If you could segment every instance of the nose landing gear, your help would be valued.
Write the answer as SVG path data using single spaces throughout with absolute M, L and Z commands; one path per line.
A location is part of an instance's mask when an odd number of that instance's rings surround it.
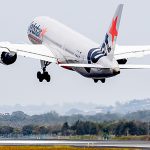
M 101 79 L 100 81 L 103 83 L 105 83 L 106 79 Z
M 94 82 L 97 83 L 98 83 L 99 80 L 98 79 L 94 79 Z
M 94 79 L 94 82 L 97 83 L 99 82 L 97 81 L 102 81 L 100 82 L 105 83 L 106 79 Z

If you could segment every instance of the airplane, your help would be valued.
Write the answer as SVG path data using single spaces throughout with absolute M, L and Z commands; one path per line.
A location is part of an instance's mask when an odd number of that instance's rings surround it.
M 127 64 L 128 58 L 139 57 L 150 54 L 150 46 L 121 46 L 116 44 L 122 13 L 123 8 L 123 4 L 120 4 L 117 8 L 115 14 L 107 31 L 105 35 L 104 40 L 101 45 L 95 42 L 75 31 L 63 24 L 55 20 L 45 16 L 36 17 L 29 26 L 27 33 L 29 39 L 32 44 L 14 44 L 7 42 L 0 42 L 0 46 L 1 56 L 0 62 L 5 65 L 10 65 L 16 62 L 18 55 L 32 58 L 40 60 L 42 72 L 37 72 L 37 77 L 40 82 L 43 82 L 43 79 L 50 83 L 51 77 L 47 71 L 47 66 L 54 63 L 64 68 L 69 70 L 74 71 L 87 78 L 92 79 L 96 83 L 100 81 L 105 84 L 106 79 L 120 74 L 120 70 L 125 69 L 150 69 L 150 65 L 141 65 Z

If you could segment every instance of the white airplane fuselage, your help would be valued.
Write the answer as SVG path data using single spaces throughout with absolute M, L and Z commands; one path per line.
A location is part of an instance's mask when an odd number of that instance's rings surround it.
M 50 17 L 36 17 L 29 27 L 28 32 L 28 36 L 30 41 L 34 44 L 42 44 L 48 47 L 53 53 L 57 58 L 59 64 L 75 63 L 84 64 L 91 63 L 88 57 L 89 57 L 89 53 L 91 49 L 97 49 L 101 46 L 100 45 L 87 38 L 80 34 L 74 31 L 68 27 L 59 22 L 49 18 Z M 108 57 L 102 57 L 102 58 L 98 60 L 97 64 L 99 64 L 104 67 L 102 68 L 104 69 L 92 68 L 88 68 L 70 67 L 66 67 L 66 69 L 69 69 L 77 72 L 85 77 L 96 79 L 102 79 L 114 76 L 120 73 L 120 70 L 117 62 L 115 59 L 111 60 L 108 59 Z
M 13 44 L 9 42 L 0 42 L 0 63 L 4 65 L 10 65 L 16 62 L 18 56 L 28 57 L 35 59 L 40 60 L 41 66 L 41 71 L 37 71 L 37 79 L 41 82 L 45 81 L 50 82 L 51 80 L 51 76 L 47 70 L 47 66 L 52 63 L 54 63 L 61 67 L 77 72 L 83 76 L 94 80 L 95 84 L 99 81 L 105 84 L 106 78 L 112 77 L 119 74 L 121 69 L 127 70 L 130 69 L 150 69 L 150 65 L 136 64 L 127 64 L 129 58 L 135 58 L 142 57 L 146 55 L 150 55 L 150 45 L 140 46 L 120 46 L 116 44 L 119 33 L 119 29 L 120 25 L 123 8 L 123 4 L 119 4 L 111 20 L 109 28 L 106 30 L 103 41 L 100 45 L 96 43 L 82 35 L 78 33 L 61 23 L 55 20 L 48 17 L 39 17 L 35 18 L 29 26 L 28 31 L 28 37 L 32 44 Z

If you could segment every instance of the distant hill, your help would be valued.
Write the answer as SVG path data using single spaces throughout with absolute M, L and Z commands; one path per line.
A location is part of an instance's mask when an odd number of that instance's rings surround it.
M 67 103 L 51 105 L 46 104 L 36 105 L 31 105 L 23 106 L 19 104 L 13 105 L 15 106 L 5 105 L 1 105 L 0 108 L 0 114 L 4 114 L 7 113 L 11 114 L 13 112 L 18 111 L 22 111 L 26 114 L 31 115 L 37 114 L 38 115 L 53 111 L 57 112 L 58 114 L 70 116 L 73 115 L 95 115 L 101 113 L 107 114 L 108 113 L 117 113 L 125 115 L 133 112 L 150 110 L 150 99 L 146 99 L 138 100 L 135 99 L 124 103 L 118 102 L 113 106 L 102 106 L 97 104 L 89 103 Z
M 146 122 L 150 122 L 150 110 L 146 110 L 148 111 L 139 111 L 126 114 L 124 117 L 126 120 L 136 120 Z
M 16 128 L 21 127 L 25 125 L 31 125 L 29 124 L 36 125 L 47 125 L 45 126 L 52 125 L 61 125 L 65 122 L 69 122 L 67 123 L 72 124 L 75 122 L 79 120 L 83 121 L 102 122 L 114 121 L 125 120 L 129 121 L 133 120 L 137 121 L 141 121 L 145 122 L 150 121 L 150 110 L 148 111 L 140 111 L 129 113 L 125 115 L 117 113 L 100 113 L 93 115 L 68 115 L 61 116 L 55 112 L 51 112 L 39 115 L 28 115 L 21 111 L 13 112 L 12 114 L 0 115 L 0 125 L 3 126 L 7 126 L 18 127 Z
M 78 110 L 80 109 L 73 108 L 71 109 L 64 114 L 68 115 L 66 114 L 73 115 L 80 114 L 84 114 L 84 111 Z
M 134 112 L 139 111 L 141 111 L 150 110 L 150 99 L 148 98 L 149 99 L 135 100 L 137 99 L 129 101 L 124 103 L 118 102 L 114 105 L 116 106 L 100 107 L 102 106 L 98 107 L 96 108 L 101 110 L 101 112 L 106 113 L 108 112 L 113 113 L 118 113 L 125 114 Z
M 137 99 L 133 100 L 124 103 L 118 102 L 113 106 L 97 106 L 92 105 L 91 108 L 89 107 L 90 103 L 89 106 L 87 103 L 85 107 L 81 108 L 80 106 L 76 106 L 76 105 L 66 112 L 65 114 L 70 115 L 76 114 L 89 115 L 94 115 L 98 113 L 113 113 L 126 114 L 138 111 L 141 111 L 150 110 L 150 99 L 136 100 Z M 88 107 L 87 106 L 88 105 Z

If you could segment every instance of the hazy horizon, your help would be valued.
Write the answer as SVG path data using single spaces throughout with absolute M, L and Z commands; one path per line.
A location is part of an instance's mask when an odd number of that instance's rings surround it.
M 93 115 L 99 113 L 117 113 L 124 114 L 132 112 L 149 110 L 150 102 L 150 98 L 148 99 L 139 100 L 137 99 L 131 100 L 127 102 L 116 102 L 115 105 L 103 105 L 99 104 L 82 102 L 78 103 L 79 102 L 74 103 L 70 103 L 54 104 L 48 104 L 44 103 L 40 104 L 36 104 L 24 105 L 20 104 L 8 105 L 10 104 L 4 105 L 0 105 L 0 115 L 11 114 L 14 112 L 19 111 L 21 111 L 25 113 L 26 114 L 31 115 L 46 114 L 44 113 L 54 112 L 58 113 L 60 115 L 70 115 L 74 114 Z

